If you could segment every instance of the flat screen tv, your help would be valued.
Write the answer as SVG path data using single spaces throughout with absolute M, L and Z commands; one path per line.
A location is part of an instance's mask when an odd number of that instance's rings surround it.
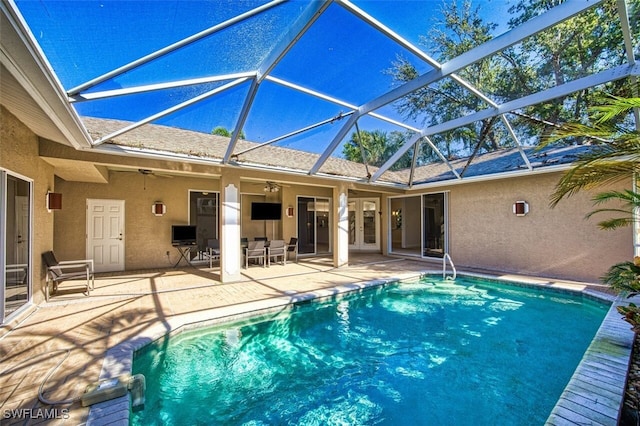
M 171 232 L 172 245 L 195 245 L 197 240 L 197 227 L 188 225 L 172 225 Z
M 252 202 L 251 207 L 251 220 L 281 220 L 282 211 L 282 207 L 281 203 Z

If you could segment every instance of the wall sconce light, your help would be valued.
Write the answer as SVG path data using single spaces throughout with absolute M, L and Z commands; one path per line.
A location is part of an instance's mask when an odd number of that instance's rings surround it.
M 529 211 L 529 206 L 527 202 L 525 201 L 516 201 L 513 205 L 513 213 L 517 216 L 525 216 Z
M 166 212 L 166 205 L 160 201 L 156 201 L 152 206 L 151 210 L 154 215 L 157 216 L 162 216 L 167 213 Z
M 294 207 L 290 206 L 286 208 L 286 216 L 290 218 L 294 216 Z
M 54 210 L 61 210 L 62 208 L 62 194 L 60 193 L 56 193 L 48 191 L 46 195 L 46 207 L 48 212 L 50 212 Z

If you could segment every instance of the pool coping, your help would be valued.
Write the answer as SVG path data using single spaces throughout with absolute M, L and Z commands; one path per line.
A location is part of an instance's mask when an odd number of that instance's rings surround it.
M 547 421 L 547 425 L 561 425 L 582 424 L 586 421 L 598 424 L 616 424 L 624 396 L 627 371 L 633 344 L 633 334 L 626 323 L 622 321 L 615 308 L 623 303 L 621 298 L 587 289 L 579 289 L 543 279 L 531 279 L 520 277 L 501 277 L 486 274 L 459 272 L 460 276 L 478 277 L 520 286 L 550 289 L 561 293 L 580 294 L 589 298 L 612 304 L 597 333 Z M 179 333 L 193 328 L 234 322 L 260 315 L 281 312 L 301 302 L 332 297 L 383 285 L 418 278 L 425 275 L 441 274 L 441 271 L 426 270 L 419 273 L 400 274 L 396 277 L 342 285 L 305 293 L 292 292 L 285 295 L 264 300 L 248 302 L 241 305 L 221 307 L 173 317 L 149 329 L 132 339 L 122 342 L 107 350 L 100 373 L 99 381 L 131 373 L 135 351 L 169 334 Z M 86 426 L 128 425 L 130 412 L 130 394 L 90 406 Z M 614 406 L 616 417 L 612 418 Z

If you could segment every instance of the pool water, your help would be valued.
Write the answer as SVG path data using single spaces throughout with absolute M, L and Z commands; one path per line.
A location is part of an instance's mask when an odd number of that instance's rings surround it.
M 327 301 L 300 304 L 283 313 L 235 324 L 187 331 L 151 344 L 136 353 L 133 370 L 146 376 L 146 402 L 143 410 L 131 414 L 133 425 L 242 425 L 329 425 L 409 425 L 501 425 L 544 424 L 608 310 L 607 305 L 580 297 L 507 285 L 460 276 L 455 282 L 426 278 L 418 282 L 393 284 Z

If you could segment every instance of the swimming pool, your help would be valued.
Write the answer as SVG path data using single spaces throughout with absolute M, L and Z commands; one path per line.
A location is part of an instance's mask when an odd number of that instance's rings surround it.
M 131 424 L 469 424 L 544 424 L 609 308 L 605 304 L 577 296 L 511 286 L 462 276 L 454 282 L 428 278 L 413 283 L 398 283 L 326 301 L 299 304 L 283 313 L 227 325 L 184 332 L 151 344 L 136 353 L 132 372 L 145 374 L 147 384 L 145 409 L 131 415 Z

